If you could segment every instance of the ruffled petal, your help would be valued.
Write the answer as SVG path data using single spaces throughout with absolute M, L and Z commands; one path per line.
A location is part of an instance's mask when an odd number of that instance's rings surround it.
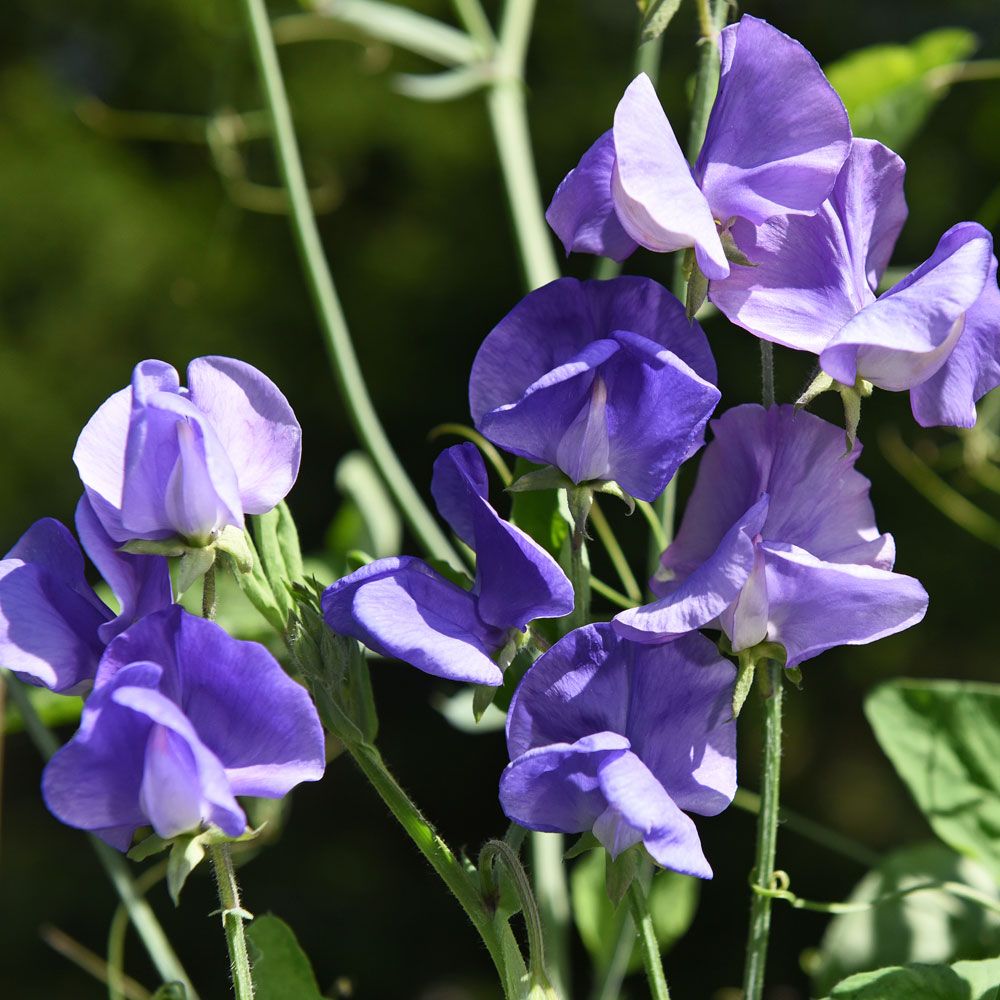
M 636 77 L 626 90 L 615 112 L 613 132 L 616 160 L 612 178 L 613 199 L 619 220 L 628 235 L 641 245 L 658 252 L 670 252 L 690 247 L 699 249 L 699 264 L 708 279 L 725 278 L 730 270 L 709 204 L 695 182 L 649 78 L 643 73 Z
M 759 226 L 775 215 L 814 212 L 829 195 L 850 149 L 851 131 L 846 109 L 813 57 L 801 44 L 759 19 L 744 14 L 739 23 L 729 26 L 721 33 L 722 65 L 718 94 L 709 119 L 705 140 L 696 167 L 696 176 L 715 217 L 723 221 L 737 216 Z
M 907 576 L 868 566 L 828 563 L 795 546 L 765 544 L 766 573 L 770 607 L 768 638 L 785 646 L 788 654 L 787 666 L 792 667 L 834 646 L 865 644 L 906 629 L 923 619 L 929 598 L 919 581 Z
M 262 514 L 274 508 L 288 493 L 297 478 L 301 457 L 301 428 L 286 398 L 272 381 L 254 367 L 236 359 L 217 356 L 196 358 L 188 366 L 187 377 L 191 400 L 208 419 L 237 476 L 239 495 L 243 511 L 250 514 Z
M 624 230 L 615 211 L 611 189 L 611 182 L 615 161 L 614 133 L 609 129 L 585 153 L 576 167 L 568 173 L 558 187 L 546 212 L 546 220 L 561 241 L 568 256 L 573 251 L 598 254 L 621 262 L 632 254 L 638 245 Z
M 442 452 L 434 462 L 431 489 L 438 510 L 458 537 L 471 547 L 475 547 L 473 523 L 474 513 L 488 496 L 488 480 L 486 468 L 478 448 L 473 443 L 462 443 L 451 447 Z
M 454 680 L 493 685 L 502 684 L 502 672 L 490 657 L 502 642 L 505 633 L 484 623 L 477 614 L 475 596 L 442 577 L 419 559 L 406 557 L 377 560 L 333 584 L 323 593 L 322 606 L 326 622 L 336 633 L 353 636 L 380 655 L 402 660 L 430 674 Z
M 858 375 L 882 388 L 897 391 L 909 389 L 931 377 L 944 365 L 964 331 L 964 315 L 982 295 L 992 267 L 992 238 L 976 223 L 961 223 L 945 233 L 931 258 L 847 323 L 821 353 L 820 362 L 825 371 L 839 381 L 852 385 Z

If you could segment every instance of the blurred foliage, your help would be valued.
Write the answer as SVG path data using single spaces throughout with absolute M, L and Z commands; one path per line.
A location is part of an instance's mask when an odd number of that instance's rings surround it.
M 10 1 L 0 14 L 0 420 L 8 452 L 0 492 L 0 524 L 9 546 L 40 515 L 70 518 L 80 488 L 70 459 L 77 433 L 101 400 L 125 384 L 138 359 L 158 356 L 182 368 L 192 356 L 211 353 L 238 355 L 263 369 L 284 389 L 305 428 L 305 462 L 290 503 L 320 575 L 372 530 L 365 503 L 330 489 L 342 457 L 356 447 L 335 394 L 281 204 L 237 4 L 216 0 L 124 0 L 112 9 L 98 0 Z M 326 247 L 378 411 L 418 485 L 426 489 L 439 443 L 426 441 L 430 427 L 467 419 L 466 375 L 481 339 L 522 293 L 486 112 L 478 92 L 444 105 L 411 101 L 396 91 L 400 75 L 434 72 L 434 63 L 383 44 L 346 39 L 298 40 L 287 21 L 282 55 Z M 913 431 L 904 398 L 883 393 L 866 404 L 861 430 L 880 526 L 896 535 L 900 570 L 920 577 L 932 596 L 929 615 L 921 627 L 871 646 L 833 651 L 805 670 L 804 692 L 788 696 L 784 792 L 795 809 L 879 849 L 925 838 L 927 824 L 880 753 L 860 709 L 863 692 L 888 677 L 950 674 L 973 680 L 996 676 L 994 550 L 926 506 L 871 443 L 897 427 L 934 474 L 993 518 L 992 497 L 975 470 L 995 470 L 996 455 L 976 465 L 961 434 Z M 490 997 L 493 974 L 464 917 L 397 833 L 366 786 L 344 761 L 336 761 L 324 782 L 297 790 L 280 846 L 240 872 L 250 909 L 282 912 L 294 924 L 322 987 L 340 980 L 359 997 Z M 763 0 L 745 7 L 797 38 L 837 74 L 858 49 L 859 79 L 840 78 L 847 100 L 872 108 L 871 127 L 855 112 L 856 127 L 902 128 L 911 214 L 893 262 L 907 267 L 929 255 L 942 231 L 963 218 L 1000 224 L 1000 82 L 937 73 L 967 57 L 957 39 L 977 38 L 976 65 L 1000 59 L 1000 25 L 993 0 L 911 0 L 844 0 L 832 8 Z M 39 763 L 23 735 L 7 740 L 0 870 L 5 895 L 0 927 L 0 996 L 101 998 L 105 989 L 47 951 L 34 930 L 51 919 L 101 953 L 115 900 L 77 835 L 48 817 L 38 794 Z M 542 192 L 547 195 L 608 122 L 633 69 L 636 5 L 595 0 L 546 0 L 539 7 L 528 67 L 529 108 Z M 383 753 L 448 838 L 473 850 L 502 827 L 495 782 L 506 760 L 499 733 L 474 740 L 450 727 L 431 705 L 455 690 L 399 664 L 374 661 Z M 751 865 L 752 819 L 733 810 L 698 824 L 715 871 L 669 976 L 677 997 L 701 997 L 739 981 L 746 917 L 732 899 Z M 163 891 L 151 898 L 206 997 L 226 995 L 225 970 L 210 884 L 196 871 L 176 912 Z M 809 996 L 798 955 L 820 939 L 827 918 L 781 907 L 775 911 L 771 969 L 775 990 L 790 998 Z M 659 93 L 679 133 L 686 131 L 686 94 L 697 56 L 695 4 L 681 4 L 666 33 Z M 779 862 L 817 898 L 842 898 L 863 872 L 783 829 Z M 705 323 L 719 363 L 726 406 L 758 397 L 757 344 L 716 317 Z M 608 503 L 608 518 L 636 569 L 645 565 L 645 527 Z M 778 352 L 777 395 L 792 399 L 808 382 L 812 358 Z M 244 636 L 253 634 L 255 611 L 220 579 L 220 610 Z M 759 731 L 749 708 L 741 718 L 741 779 L 752 786 Z M 669 258 L 639 253 L 626 268 L 670 282 Z M 551 506 L 537 517 L 539 535 L 558 550 L 565 523 Z M 452 24 L 448 0 L 407 0 L 406 6 Z M 137 946 L 129 946 L 128 970 L 151 984 L 154 975 Z M 887 47 L 893 67 L 872 71 L 871 46 Z M 329 523 L 346 508 L 329 555 L 323 551 Z M 589 276 L 592 261 L 574 256 L 564 272 Z M 610 581 L 614 574 L 596 545 L 594 573 Z M 953 40 L 951 51 L 925 49 L 927 37 Z M 302 9 L 274 0 L 273 16 L 298 15 Z M 586 982 L 590 960 L 577 954 L 579 982 Z M 693 482 L 690 468 L 681 474 L 681 503 Z

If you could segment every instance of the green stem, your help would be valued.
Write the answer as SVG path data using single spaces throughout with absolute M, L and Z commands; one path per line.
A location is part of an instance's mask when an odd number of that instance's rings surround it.
M 772 406 L 775 401 L 773 356 L 773 346 L 769 341 L 760 340 L 761 369 L 761 390 L 762 402 L 765 408 Z
M 479 0 L 452 0 L 452 5 L 459 19 L 470 36 L 483 47 L 485 51 L 489 51 L 495 46 L 495 38 L 489 21 Z
M 123 1000 L 124 994 L 123 984 L 127 978 L 124 971 L 125 949 L 125 942 L 129 919 L 128 909 L 120 902 L 114 913 L 108 932 L 107 955 L 109 1000 Z M 142 872 L 135 880 L 135 891 L 140 898 L 144 898 L 150 889 L 166 876 L 167 862 L 164 861 Z
M 324 337 L 334 376 L 355 431 L 369 454 L 415 536 L 430 554 L 461 568 L 462 562 L 412 483 L 390 444 L 372 403 L 354 350 L 346 320 L 322 246 L 312 209 L 284 83 L 268 19 L 264 0 L 242 0 L 255 60 L 267 107 L 273 120 L 273 143 L 283 182 L 289 197 L 293 230 L 309 287 Z
M 216 599 L 216 571 L 214 563 L 205 573 L 202 580 L 202 617 L 213 622 L 216 617 L 217 600 Z
M 669 1000 L 669 991 L 661 959 L 660 952 L 651 915 L 648 908 L 647 897 L 638 878 L 632 880 L 628 893 L 630 910 L 639 936 L 643 960 L 653 1000 Z
M 640 603 L 642 596 L 642 591 L 633 573 L 626 557 L 603 511 L 595 500 L 590 511 L 590 518 L 598 537 L 602 543 L 617 573 L 629 600 L 636 604 Z
M 526 285 L 531 290 L 556 279 L 560 273 L 547 226 L 535 168 L 525 106 L 524 63 L 534 14 L 535 0 L 507 0 L 502 13 L 495 62 L 496 78 L 488 93 L 487 104 L 502 172 Z
M 229 844 L 213 844 L 208 850 L 215 874 L 231 968 L 231 974 L 236 1000 L 253 1000 L 254 990 L 244 931 L 244 919 L 246 915 L 242 909 Z
M 755 864 L 751 876 L 751 884 L 755 891 L 752 896 L 750 922 L 743 987 L 744 1000 L 760 1000 L 763 989 L 771 915 L 771 898 L 758 892 L 758 888 L 770 891 L 775 861 L 780 794 L 781 743 L 783 669 L 779 664 L 768 660 L 766 667 L 770 691 L 764 701 L 764 750 L 762 772 L 761 805 L 758 817 Z
M 136 887 L 121 856 L 103 841 L 91 835 L 89 839 L 98 859 L 128 912 L 129 916 L 155 967 L 164 981 L 179 981 L 184 985 L 191 1000 L 198 1000 L 198 995 L 153 911 Z M 59 748 L 59 742 L 39 717 L 23 685 L 6 673 L 5 679 L 11 697 L 20 712 L 26 731 L 42 757 L 48 761 Z

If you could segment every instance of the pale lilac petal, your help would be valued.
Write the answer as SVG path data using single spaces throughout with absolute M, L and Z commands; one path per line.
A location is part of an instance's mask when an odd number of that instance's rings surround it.
M 626 752 L 620 756 L 604 760 L 599 770 L 600 788 L 610 806 L 594 825 L 594 833 L 613 857 L 641 839 L 647 846 L 656 861 L 673 870 L 703 878 L 712 878 L 712 870 L 704 856 L 694 823 L 676 804 L 635 753 Z
M 207 418 L 236 473 L 242 509 L 247 514 L 262 514 L 274 508 L 289 493 L 298 473 L 301 456 L 301 428 L 286 398 L 272 381 L 251 365 L 233 358 L 210 356 L 194 359 L 188 367 L 187 377 L 191 400 Z
M 726 278 L 729 267 L 709 204 L 696 184 L 648 76 L 640 74 L 627 88 L 615 112 L 613 133 L 616 158 L 612 179 L 613 198 L 619 220 L 628 235 L 641 245 L 658 252 L 669 252 L 691 247 L 700 249 L 699 263 L 708 279 Z
M 473 443 L 463 443 L 451 447 L 442 452 L 434 462 L 431 486 L 431 492 L 438 510 L 458 537 L 468 545 L 475 548 L 473 524 L 475 511 L 484 499 L 488 499 L 489 488 L 486 468 L 478 448 Z
M 653 603 L 621 612 L 615 618 L 613 624 L 618 634 L 638 642 L 661 642 L 705 626 L 716 618 L 736 599 L 747 580 L 754 565 L 755 555 L 754 540 L 763 526 L 768 510 L 769 499 L 766 494 L 733 525 L 708 559 L 690 573 L 680 578 L 664 578 L 671 570 L 657 575 L 653 582 L 655 592 L 664 596 Z
M 823 369 L 837 380 L 851 385 L 859 375 L 883 389 L 907 390 L 931 377 L 942 367 L 963 333 L 964 315 L 981 296 L 991 269 L 992 241 L 988 233 L 976 223 L 962 223 L 945 233 L 931 258 L 869 306 L 862 310 L 834 337 L 819 357 Z
M 500 803 L 507 817 L 529 829 L 551 832 L 575 833 L 590 830 L 606 808 L 606 801 L 600 789 L 599 770 L 602 763 L 610 758 L 619 757 L 628 750 L 628 740 L 613 732 L 600 732 L 583 738 L 571 744 L 559 744 L 533 749 L 514 759 L 503 772 L 500 784 Z
M 914 417 L 921 426 L 953 426 L 971 428 L 976 422 L 976 402 L 1000 383 L 1000 292 L 997 285 L 997 261 L 994 255 L 985 287 L 979 298 L 966 312 L 963 331 L 951 354 L 939 370 L 927 380 L 913 387 L 910 392 L 911 407 Z
M 568 173 L 558 187 L 546 212 L 546 220 L 561 241 L 568 256 L 573 251 L 602 255 L 621 262 L 635 251 L 637 244 L 623 229 L 615 211 L 611 189 L 611 180 L 615 162 L 614 134 L 609 129 L 585 153 L 576 167 Z
M 85 493 L 76 507 L 76 525 L 82 546 L 109 586 L 119 602 L 121 610 L 117 618 L 102 625 L 98 631 L 101 641 L 106 643 L 144 616 L 169 606 L 174 601 L 167 559 L 159 556 L 134 555 L 120 551 L 118 543 L 111 539 L 94 510 L 88 497 Z
M 736 600 L 721 619 L 723 628 L 729 638 L 733 651 L 737 653 L 755 646 L 765 640 L 768 635 L 770 601 L 765 570 L 765 559 L 763 547 L 757 546 L 753 568 Z
M 125 456 L 132 404 L 132 388 L 128 386 L 112 395 L 93 415 L 80 433 L 72 458 L 98 515 L 111 535 L 122 542 L 130 537 L 121 527 L 120 512 L 124 482 Z
M 783 644 L 788 654 L 787 666 L 792 667 L 834 646 L 864 644 L 898 632 L 921 621 L 926 611 L 928 599 L 924 588 L 914 578 L 869 566 L 828 563 L 795 546 L 765 543 L 766 573 L 770 607 L 769 640 Z
M 158 835 L 167 839 L 192 830 L 200 825 L 202 817 L 202 797 L 197 766 L 190 748 L 182 737 L 164 726 L 152 725 L 146 745 L 143 776 L 140 790 L 140 806 Z
M 323 735 L 307 691 L 287 675 L 267 649 L 258 643 L 234 640 L 221 627 L 173 607 L 143 619 L 108 646 L 96 683 L 103 684 L 130 663 L 154 659 L 166 668 L 160 691 L 174 702 L 207 752 L 220 762 L 233 794 L 280 797 L 301 781 L 319 780 L 324 770 Z M 163 718 L 159 720 L 180 732 L 187 732 Z M 223 806 L 217 795 L 212 801 Z
M 353 636 L 380 655 L 402 660 L 430 674 L 456 680 L 495 685 L 502 683 L 502 673 L 491 657 L 504 640 L 504 632 L 484 623 L 477 613 L 475 596 L 442 577 L 419 559 L 406 557 L 377 560 L 333 584 L 324 592 L 322 603 L 325 620 L 336 633 Z
M 777 216 L 758 228 L 744 221 L 737 221 L 732 230 L 737 243 L 755 267 L 734 266 L 728 279 L 711 283 L 709 297 L 730 320 L 763 339 L 796 349 L 820 354 L 830 340 L 864 307 L 874 301 L 877 285 L 907 214 L 903 192 L 904 162 L 878 142 L 856 139 L 829 200 L 812 216 L 792 215 Z
M 696 166 L 696 175 L 715 218 L 725 221 L 732 217 L 742 217 L 759 226 L 775 215 L 814 212 L 831 191 L 850 149 L 851 131 L 846 109 L 813 57 L 801 44 L 759 19 L 744 14 L 739 23 L 722 30 L 722 70 L 718 94 L 709 119 L 705 141 Z

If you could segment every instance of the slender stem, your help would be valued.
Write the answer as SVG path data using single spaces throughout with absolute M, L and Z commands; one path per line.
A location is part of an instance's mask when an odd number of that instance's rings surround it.
M 254 990 L 244 931 L 244 919 L 246 915 L 242 908 L 229 845 L 224 843 L 213 845 L 208 850 L 215 874 L 231 968 L 231 974 L 236 1000 L 253 1000 Z
M 487 104 L 502 172 L 526 285 L 530 291 L 557 278 L 560 272 L 544 217 L 544 211 L 534 163 L 525 105 L 524 62 L 534 14 L 535 0 L 507 0 L 502 13 L 496 61 L 496 79 L 487 96 Z
M 217 604 L 216 597 L 216 569 L 214 563 L 205 573 L 202 580 L 202 617 L 211 621 L 215 621 Z
M 562 834 L 532 831 L 530 838 L 533 882 L 540 915 L 542 920 L 544 946 L 550 980 L 558 995 L 568 998 L 571 994 L 569 957 L 571 912 L 564 857 L 565 841 Z
M 631 599 L 625 595 L 619 592 L 598 578 L 591 574 L 590 579 L 590 585 L 591 591 L 600 595 L 612 603 L 624 609 L 629 609 L 637 606 L 639 602 Z
M 108 931 L 107 954 L 109 1000 L 123 1000 L 123 984 L 127 978 L 124 971 L 125 949 L 125 942 L 129 919 L 128 909 L 120 902 L 115 911 Z M 164 861 L 142 872 L 135 880 L 135 889 L 138 896 L 145 897 L 149 890 L 166 876 L 167 862 Z
M 626 557 L 604 513 L 595 500 L 591 509 L 590 518 L 598 537 L 602 543 L 614 567 L 625 590 L 627 597 L 636 604 L 640 602 L 642 595 L 641 589 L 633 573 Z
M 39 930 L 39 935 L 47 945 L 97 980 L 111 988 L 112 973 L 107 961 L 59 929 L 49 925 L 43 925 Z M 119 981 L 118 996 L 127 1000 L 150 1000 L 151 994 L 141 984 L 127 976 L 122 976 Z
M 92 847 L 125 907 L 155 967 L 164 981 L 180 981 L 184 985 L 191 1000 L 198 1000 L 198 996 L 188 976 L 150 906 L 138 891 L 121 856 L 104 842 L 91 835 L 89 839 Z M 5 678 L 11 698 L 20 712 L 26 731 L 42 757 L 48 761 L 59 748 L 58 741 L 38 716 L 24 686 L 18 681 L 5 673 Z
M 761 369 L 761 391 L 762 401 L 765 408 L 772 406 L 775 401 L 773 357 L 773 346 L 769 341 L 760 340 Z
M 669 991 L 662 964 L 659 947 L 647 901 L 646 894 L 639 879 L 635 878 L 631 883 L 628 893 L 630 910 L 638 932 L 644 964 L 653 1000 L 669 1000 Z
M 621 985 L 627 972 L 635 944 L 636 934 L 636 925 L 630 912 L 625 912 L 622 917 L 614 950 L 603 977 L 595 983 L 591 995 L 591 1000 L 619 1000 L 621 993 Z
M 495 40 L 491 25 L 479 0 L 452 0 L 452 5 L 459 19 L 470 36 L 488 51 L 494 47 Z
M 330 359 L 333 373 L 353 426 L 414 534 L 429 553 L 461 569 L 462 562 L 410 480 L 394 451 L 374 409 L 353 346 L 347 324 L 323 250 L 312 209 L 286 92 L 266 11 L 264 0 L 243 0 L 255 60 L 268 109 L 273 120 L 273 142 L 283 182 L 289 196 L 293 230 Z
M 775 861 L 780 794 L 782 699 L 783 672 L 781 665 L 769 660 L 766 667 L 770 691 L 764 702 L 764 751 L 762 771 L 761 806 L 758 817 L 755 865 L 750 877 L 753 888 L 770 890 Z M 771 898 L 756 891 L 752 894 L 750 922 L 743 987 L 745 1000 L 760 1000 L 763 989 L 771 915 Z

